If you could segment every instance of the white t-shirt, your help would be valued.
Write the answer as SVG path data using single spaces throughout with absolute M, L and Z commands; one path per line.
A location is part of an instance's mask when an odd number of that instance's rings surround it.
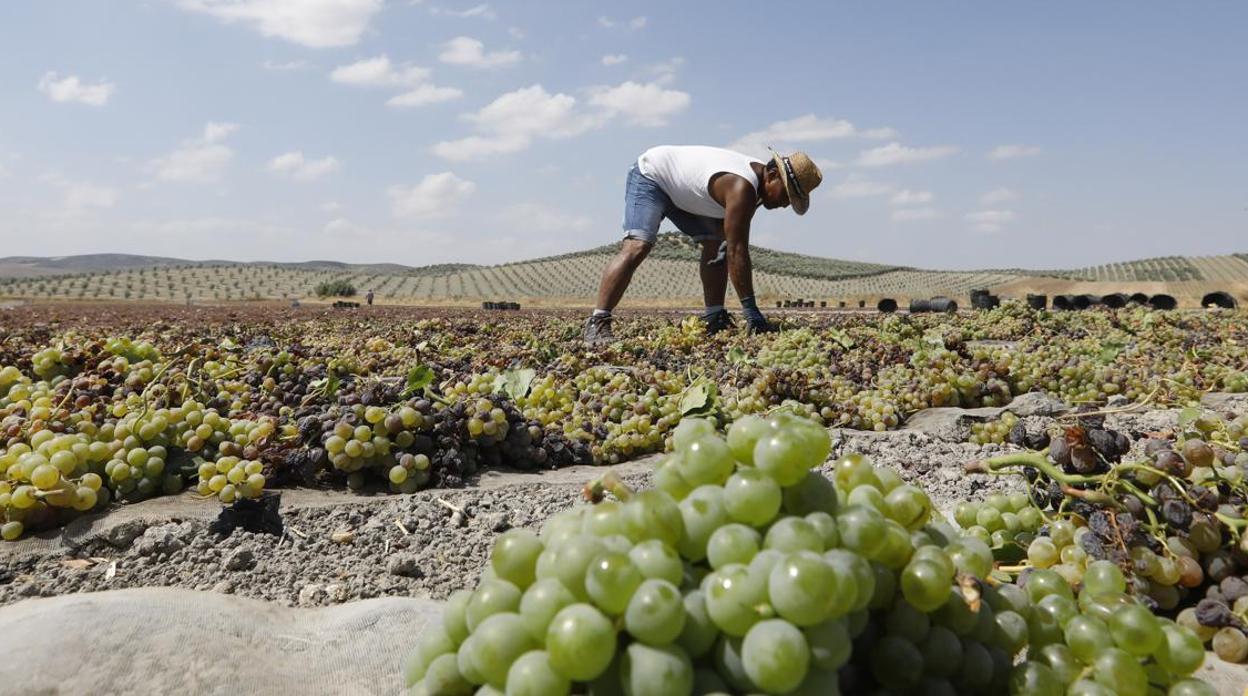
M 719 219 L 725 218 L 725 208 L 711 196 L 709 189 L 710 179 L 716 174 L 723 172 L 739 175 L 747 180 L 757 190 L 758 186 L 757 175 L 750 165 L 758 160 L 743 154 L 726 149 L 703 146 L 657 146 L 646 151 L 637 159 L 640 173 L 656 182 L 678 208 L 693 214 Z

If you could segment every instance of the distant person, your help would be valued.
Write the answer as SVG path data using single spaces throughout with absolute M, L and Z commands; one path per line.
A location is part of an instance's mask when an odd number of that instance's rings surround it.
M 726 149 L 700 146 L 658 146 L 645 151 L 629 171 L 626 183 L 622 249 L 603 271 L 595 309 L 584 326 L 584 340 L 592 345 L 613 341 L 611 312 L 620 301 L 634 273 L 654 245 L 662 218 L 670 220 L 680 231 L 702 244 L 700 271 L 705 307 L 703 318 L 711 334 L 733 327 L 733 320 L 724 306 L 727 282 L 730 277 L 739 297 L 748 329 L 753 334 L 776 330 L 757 307 L 752 281 L 752 267 L 748 248 L 751 221 L 759 205 L 769 209 L 791 207 L 800 216 L 808 210 L 811 191 L 821 183 L 822 173 L 805 152 L 782 156 L 773 150 L 768 162 Z
M 366 299 L 367 305 L 372 306 L 374 299 L 374 292 L 371 288 L 367 293 L 365 297 Z

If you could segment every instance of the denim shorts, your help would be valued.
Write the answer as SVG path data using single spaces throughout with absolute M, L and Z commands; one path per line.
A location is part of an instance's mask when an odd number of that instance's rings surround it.
M 625 195 L 625 205 L 623 223 L 624 239 L 635 239 L 652 244 L 656 241 L 662 219 L 667 218 L 683 233 L 696 241 L 717 240 L 723 238 L 723 220 L 690 213 L 676 207 L 670 198 L 657 183 L 640 172 L 635 163 L 628 172 Z

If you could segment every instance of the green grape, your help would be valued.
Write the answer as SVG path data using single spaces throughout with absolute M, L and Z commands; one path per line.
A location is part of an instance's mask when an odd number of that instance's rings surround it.
M 1045 596 L 1036 604 L 1036 608 L 1051 614 L 1058 626 L 1064 628 L 1070 620 L 1079 615 L 1079 609 L 1074 601 L 1061 595 L 1054 594 Z
M 586 604 L 574 604 L 560 610 L 550 622 L 545 642 L 551 666 L 558 673 L 571 681 L 590 681 L 606 670 L 615 654 L 616 636 L 614 627 L 609 619 L 593 606 Z
M 567 540 L 554 551 L 551 567 L 552 576 L 559 580 L 580 601 L 588 600 L 588 595 L 585 586 L 585 577 L 589 566 L 595 558 L 605 551 L 603 543 L 598 539 L 590 536 L 580 535 Z M 542 577 L 542 566 L 539 558 L 537 577 Z M 551 553 L 549 548 L 543 555 Z
M 1099 619 L 1088 615 L 1083 615 L 1072 618 L 1065 627 L 1064 636 L 1067 644 L 1075 656 L 1090 664 L 1097 654 L 1106 649 L 1114 646 L 1114 640 L 1107 625 Z
M 785 517 L 778 521 L 769 528 L 763 542 L 764 548 L 784 552 L 804 551 L 823 552 L 823 536 L 815 526 L 803 518 L 795 517 Z
M 734 422 L 727 432 L 726 443 L 737 461 L 748 466 L 753 466 L 753 453 L 758 440 L 770 431 L 771 427 L 767 421 L 756 416 L 746 416 Z
M 656 539 L 650 539 L 636 544 L 629 552 L 629 558 L 644 578 L 665 580 L 676 585 L 680 584 L 683 578 L 683 565 L 678 554 L 668 545 Z
M 684 521 L 680 507 L 671 497 L 656 490 L 643 490 L 634 495 L 624 506 L 622 518 L 627 525 L 628 536 L 634 541 L 651 540 L 658 540 L 672 547 L 676 547 L 680 541 L 684 530 Z
M 678 549 L 682 555 L 692 561 L 702 560 L 706 555 L 706 548 L 710 535 L 717 529 L 729 521 L 723 505 L 723 487 L 705 485 L 696 489 L 680 502 L 679 507 L 684 522 L 684 533 L 680 540 Z
M 1084 574 L 1084 589 L 1093 594 L 1119 594 L 1126 591 L 1126 581 L 1121 571 L 1116 564 L 1105 560 L 1098 560 L 1088 564 Z
M 949 598 L 950 577 L 944 570 L 931 561 L 919 560 L 908 564 L 901 574 L 900 583 L 902 593 L 907 602 L 924 612 L 932 612 L 942 606 Z
M 872 560 L 883 549 L 886 542 L 884 517 L 875 509 L 864 507 L 853 507 L 841 510 L 837 517 L 838 529 L 843 546 Z
M 1051 668 L 1039 662 L 1027 661 L 1016 666 L 1010 675 L 1009 686 L 1009 691 L 1011 695 L 1042 696 L 1062 696 L 1065 692 L 1064 685 Z
M 653 478 L 655 488 L 667 494 L 677 501 L 682 500 L 694 487 L 682 475 L 679 460 L 679 455 L 674 454 L 656 467 Z
M 1077 680 L 1070 685 L 1067 690 L 1067 696 L 1117 696 L 1116 692 L 1109 688 L 1097 682 L 1085 678 Z
M 870 656 L 871 672 L 880 683 L 889 688 L 900 690 L 911 688 L 917 684 L 924 672 L 924 663 L 922 655 L 912 643 L 896 636 L 886 635 L 875 644 Z
M 1159 622 L 1146 607 L 1139 605 L 1130 605 L 1120 609 L 1112 614 L 1108 623 L 1109 629 L 1118 647 L 1135 656 L 1142 657 L 1152 654 L 1164 639 Z
M 519 613 L 531 635 L 540 640 L 544 639 L 551 620 L 560 610 L 577 602 L 576 597 L 555 578 L 545 578 L 534 582 L 524 593 L 519 604 Z
M 953 563 L 957 571 L 981 578 L 987 578 L 993 569 L 993 557 L 991 548 L 981 540 L 977 538 L 966 536 L 950 544 L 945 550 L 948 557 Z
M 700 658 L 711 650 L 720 634 L 718 628 L 711 619 L 707 610 L 705 596 L 699 589 L 686 593 L 682 601 L 685 611 L 685 619 L 682 630 L 675 642 L 693 658 Z
M 733 474 L 724 486 L 723 501 L 725 509 L 732 520 L 754 527 L 761 527 L 772 521 L 780 510 L 782 495 L 780 486 L 770 477 L 756 469 L 744 468 Z
M 922 490 L 914 486 L 902 485 L 890 491 L 885 499 L 886 515 L 911 531 L 921 528 L 929 519 L 932 513 L 932 506 L 929 498 Z
M 493 614 L 507 612 L 514 612 L 519 608 L 522 592 L 513 584 L 503 580 L 496 579 L 483 581 L 469 601 L 465 611 L 466 623 L 470 632 L 475 631 L 482 622 Z
M 1177 625 L 1167 622 L 1161 622 L 1163 638 L 1155 652 L 1156 662 L 1169 673 L 1175 675 L 1188 675 L 1193 673 L 1202 665 L 1205 655 L 1202 643 L 1194 634 Z
M 466 616 L 467 607 L 474 593 L 468 590 L 460 590 L 451 594 L 447 600 L 442 619 L 442 625 L 446 634 L 453 643 L 457 645 L 465 640 L 469 634 Z
M 1028 545 L 1027 552 L 1028 559 L 1033 567 L 1043 569 L 1052 567 L 1058 560 L 1059 551 L 1051 540 L 1045 537 L 1037 537 Z
M 771 477 L 782 487 L 794 485 L 804 478 L 808 470 L 821 462 L 813 460 L 813 456 L 805 448 L 808 439 L 786 431 L 779 431 L 758 439 L 753 455 L 755 466 L 761 471 Z
M 994 620 L 996 630 L 995 637 L 997 642 L 1013 654 L 1025 647 L 1028 640 L 1029 629 L 1026 618 L 1012 610 L 997 611 Z
M 818 471 L 809 471 L 800 481 L 782 490 L 783 506 L 788 513 L 794 515 L 806 515 L 817 512 L 836 514 L 838 507 L 838 494 L 832 482 Z
M 811 665 L 816 668 L 833 672 L 837 670 L 849 660 L 852 650 L 852 642 L 847 621 L 843 617 L 826 621 L 806 628 L 803 632 L 811 652 Z
M 558 673 L 551 667 L 548 654 L 541 650 L 534 650 L 517 657 L 509 669 L 506 680 L 506 696 L 562 696 L 570 693 L 571 685 L 570 681 Z
M 757 531 L 742 524 L 733 523 L 719 527 L 711 536 L 707 545 L 707 561 L 714 570 L 729 564 L 748 564 L 759 549 L 761 538 Z
M 869 562 L 857 554 L 841 549 L 833 549 L 825 552 L 824 557 L 830 564 L 839 571 L 842 582 L 845 586 L 843 590 L 847 598 L 852 594 L 854 598 L 850 606 L 852 611 L 862 610 L 867 607 L 875 593 L 875 575 Z
M 641 573 L 633 566 L 627 555 L 616 552 L 610 552 L 599 556 L 589 565 L 584 583 L 587 593 L 595 605 L 609 615 L 616 616 L 622 614 L 627 607 L 633 593 L 643 580 Z
M 624 613 L 624 628 L 637 640 L 652 646 L 661 646 L 670 644 L 680 636 L 684 628 L 686 617 L 684 599 L 675 585 L 666 581 L 650 579 L 641 583 L 633 594 Z
M 917 609 L 903 599 L 898 599 L 884 617 L 884 627 L 888 634 L 903 638 L 916 645 L 920 644 L 926 637 L 931 629 L 931 621 L 928 614 Z
M 712 435 L 698 439 L 681 448 L 680 473 L 687 482 L 695 488 L 705 485 L 722 485 L 734 471 L 734 461 L 732 453 L 725 442 L 712 434 Z
M 1073 600 L 1073 593 L 1068 583 L 1058 574 L 1050 569 L 1042 569 L 1033 572 L 1027 576 L 1025 588 L 1032 602 L 1038 602 L 1045 596 L 1052 594 L 1058 594 Z
M 841 590 L 839 573 L 816 552 L 800 551 L 788 555 L 785 559 L 773 567 L 768 578 L 768 593 L 772 606 L 781 617 L 798 626 L 812 626 L 848 612 L 847 594 Z
M 730 636 L 743 637 L 750 628 L 761 619 L 759 607 L 766 604 L 768 577 L 761 572 L 752 572 L 748 566 L 730 565 L 713 572 L 708 578 L 705 593 L 707 614 L 719 629 Z
M 1217 696 L 1217 692 L 1215 688 L 1207 683 L 1194 678 L 1181 680 L 1172 684 L 1167 692 L 1167 696 Z
M 1084 663 L 1077 657 L 1073 653 L 1068 646 L 1059 643 L 1047 645 L 1040 649 L 1037 659 L 1049 667 L 1057 677 L 1061 684 L 1065 685 L 1073 682 L 1080 676 L 1084 668 Z
M 962 643 L 953 632 L 942 626 L 933 626 L 922 641 L 916 643 L 923 658 L 924 669 L 926 674 L 944 678 L 950 678 L 954 676 L 963 659 L 963 650 Z
M 812 525 L 820 535 L 822 542 L 822 548 L 827 549 L 835 548 L 840 545 L 839 530 L 835 519 L 831 514 L 821 511 L 816 511 L 805 515 L 804 519 Z
M 746 635 L 742 644 L 741 659 L 743 667 L 751 682 L 763 690 L 774 693 L 784 693 L 795 689 L 805 678 L 810 663 L 810 649 L 802 632 L 789 622 L 777 619 L 771 619 L 754 624 Z
M 1095 681 L 1123 696 L 1144 696 L 1147 692 L 1148 682 L 1146 672 L 1136 659 L 1126 652 L 1117 648 L 1106 648 L 1097 655 L 1091 664 Z
M 694 670 L 689 656 L 677 646 L 653 646 L 640 643 L 631 643 L 625 651 L 620 667 L 620 677 L 626 694 L 662 696 L 681 696 L 692 693 L 694 683 Z
M 686 449 L 696 441 L 705 437 L 714 436 L 716 429 L 715 424 L 708 419 L 696 418 L 682 418 L 673 432 L 673 442 L 675 449 L 682 451 Z
M 490 685 L 500 690 L 506 687 L 508 672 L 516 659 L 525 653 L 538 647 L 538 643 L 530 633 L 519 615 L 514 613 L 498 613 L 490 616 L 478 625 L 472 634 L 474 650 L 474 662 L 481 674 Z
M 431 694 L 444 694 L 448 696 L 467 696 L 473 692 L 472 684 L 468 682 L 460 672 L 455 654 L 444 654 L 433 660 L 426 671 L 423 681 L 424 688 Z
M 536 534 L 526 529 L 511 529 L 500 535 L 495 541 L 491 555 L 491 564 L 497 576 L 513 584 L 522 590 L 532 584 L 535 579 L 535 568 L 538 556 L 543 552 L 544 546 Z

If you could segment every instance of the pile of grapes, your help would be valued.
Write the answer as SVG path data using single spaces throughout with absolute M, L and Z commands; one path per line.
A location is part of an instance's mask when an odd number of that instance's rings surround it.
M 1084 588 L 1078 598 L 1102 593 L 1106 586 L 1089 584 L 1091 568 L 1112 566 L 1123 578 L 1111 589 L 1116 601 L 1127 596 L 1189 628 L 1223 660 L 1234 663 L 1248 662 L 1248 480 L 1248 416 L 1225 418 L 1189 409 L 1182 412 L 1177 433 L 1155 433 L 1144 441 L 1140 461 L 1123 461 L 1131 442 L 1124 434 L 1104 429 L 1099 418 L 1088 418 L 1055 433 L 1048 447 L 1038 452 L 1005 456 L 971 464 L 972 471 L 1017 472 L 1025 477 L 1029 494 L 994 496 L 981 505 L 967 503 L 957 508 L 955 519 L 968 533 L 989 541 L 999 556 L 1012 556 L 1024 564 L 1012 568 L 1026 585 L 1043 573 L 1062 578 L 1068 585 Z
M 733 424 L 722 439 L 708 421 L 684 420 L 675 432 L 675 450 L 655 469 L 655 488 L 633 491 L 609 474 L 585 491 L 591 503 L 553 516 L 540 531 L 513 529 L 498 537 L 478 588 L 451 596 L 440 624 L 429 628 L 404 667 L 409 694 L 543 696 L 577 693 L 658 696 L 723 693 L 814 694 L 1119 694 L 1123 696 L 1212 694 L 1210 686 L 1190 676 L 1205 659 L 1201 641 L 1191 630 L 1154 614 L 1131 594 L 1119 566 L 1105 560 L 1088 564 L 1078 598 L 1062 575 L 1037 569 L 1023 586 L 995 583 L 990 545 L 935 519 L 925 492 L 854 454 L 836 462 L 831 480 L 816 470 L 830 451 L 827 433 L 803 418 L 746 416 Z
M 40 307 L 5 313 L 0 348 L 0 521 L 5 539 L 64 524 L 75 516 L 113 504 L 188 489 L 228 502 L 292 484 L 408 491 L 430 486 L 458 486 L 483 467 L 550 468 L 579 463 L 612 464 L 671 448 L 673 429 L 687 416 L 711 417 L 721 429 L 737 419 L 782 408 L 821 425 L 880 430 L 896 427 L 917 410 L 933 406 L 1001 406 L 1018 394 L 1038 389 L 1072 401 L 1101 402 L 1113 395 L 1160 404 L 1188 404 L 1207 391 L 1248 388 L 1241 369 L 1248 359 L 1248 327 L 1234 314 L 1152 313 L 1142 309 L 1050 314 L 1012 305 L 968 316 L 810 316 L 791 319 L 783 333 L 753 337 L 725 332 L 709 337 L 698 318 L 656 314 L 620 318 L 617 343 L 591 351 L 580 342 L 580 314 L 486 315 L 480 312 L 436 313 L 380 308 L 365 322 L 339 314 L 275 311 L 207 318 L 190 309 L 176 323 L 136 311 L 59 320 L 56 309 Z M 999 442 L 1007 422 L 982 425 L 977 441 Z

